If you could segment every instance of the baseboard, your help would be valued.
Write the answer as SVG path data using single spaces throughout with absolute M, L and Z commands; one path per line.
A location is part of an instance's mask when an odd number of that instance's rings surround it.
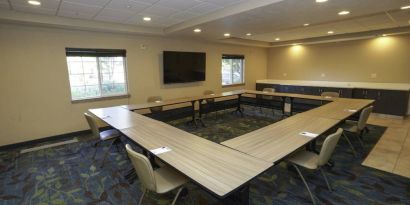
M 81 135 L 90 134 L 91 132 L 91 130 L 81 130 L 83 131 L 78 131 L 64 134 L 47 137 L 33 140 L 23 142 L 12 144 L 1 146 L 0 147 L 0 151 L 4 151 L 26 147 L 32 146 L 37 144 L 46 142 L 51 141 L 60 141 L 70 139 L 77 136 Z

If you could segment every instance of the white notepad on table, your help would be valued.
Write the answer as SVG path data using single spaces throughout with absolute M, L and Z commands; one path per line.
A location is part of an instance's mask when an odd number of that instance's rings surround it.
M 314 138 L 318 136 L 318 134 L 307 132 L 303 132 L 299 133 L 300 135 L 312 138 Z
M 168 147 L 162 147 L 155 149 L 149 151 L 156 155 L 162 154 L 168 152 L 172 150 Z

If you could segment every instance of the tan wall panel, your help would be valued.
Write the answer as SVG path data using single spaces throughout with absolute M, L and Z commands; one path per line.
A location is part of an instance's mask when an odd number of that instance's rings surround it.
M 310 45 L 293 46 L 276 48 L 269 49 L 268 60 L 268 79 L 293 80 L 308 80 L 331 81 L 356 82 L 375 82 L 398 83 L 410 83 L 410 35 L 404 35 L 402 36 L 392 36 L 361 40 L 333 43 Z M 370 78 L 373 73 L 377 74 L 377 78 Z M 287 73 L 286 77 L 282 74 Z M 322 77 L 322 73 L 326 76 Z
M 89 129 L 82 114 L 86 109 L 144 102 L 150 95 L 161 95 L 165 99 L 197 95 L 208 89 L 218 92 L 243 88 L 254 89 L 256 80 L 266 78 L 267 56 L 267 49 L 226 45 L 182 39 L 175 39 L 89 32 L 0 24 L 0 90 L 1 94 L 0 109 L 1 113 L 0 124 L 0 145 L 6 145 L 80 130 Z M 128 78 L 131 98 L 71 104 L 70 93 L 65 53 L 65 47 L 96 48 L 118 48 L 127 50 Z M 170 85 L 161 85 L 161 68 L 162 62 L 161 55 L 163 50 L 198 51 L 207 53 L 206 81 L 197 83 Z M 222 53 L 233 54 L 244 54 L 246 59 L 246 85 L 241 87 L 221 88 L 221 57 Z M 145 50 L 140 48 L 141 43 L 147 46 Z

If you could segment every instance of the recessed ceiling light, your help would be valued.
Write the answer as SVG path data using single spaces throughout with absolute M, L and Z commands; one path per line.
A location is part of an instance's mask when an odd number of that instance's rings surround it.
M 350 14 L 350 11 L 344 10 L 345 11 L 341 11 L 337 14 L 340 15 L 346 15 Z
M 334 34 L 334 31 L 329 31 L 326 33 L 330 34 Z
M 143 20 L 146 21 L 151 21 L 151 17 L 143 17 Z
M 382 37 L 386 37 L 388 35 L 386 34 L 382 34 Z
M 275 41 L 280 41 L 280 38 L 275 38 Z
M 195 33 L 199 33 L 203 31 L 202 30 L 198 28 L 197 28 L 193 30 Z
M 38 6 L 42 4 L 41 3 L 40 1 L 33 0 L 29 0 L 28 3 L 32 5 Z
M 252 34 L 251 33 L 247 33 L 246 36 L 251 36 Z
M 316 0 L 316 3 L 320 3 L 327 2 L 329 0 Z
M 311 25 L 309 23 L 306 23 L 302 25 L 305 26 L 305 27 Z
M 226 37 L 230 37 L 230 33 L 225 33 L 224 36 Z
M 402 6 L 401 8 L 402 10 L 409 9 L 410 9 L 410 5 L 406 5 L 408 6 Z
M 300 44 L 297 43 L 295 43 L 291 45 L 295 46 L 298 46 Z

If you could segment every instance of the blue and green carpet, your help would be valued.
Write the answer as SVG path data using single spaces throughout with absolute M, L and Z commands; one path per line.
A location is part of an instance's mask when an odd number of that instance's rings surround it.
M 133 167 L 122 147 L 119 152 L 114 146 L 110 152 L 109 158 L 103 168 L 99 168 L 104 149 L 98 149 L 96 162 L 91 158 L 94 151 L 93 143 L 98 141 L 89 135 L 77 136 L 80 142 L 19 155 L 19 150 L 9 150 L 0 152 L 0 205 L 35 205 L 62 204 L 73 205 L 77 204 L 96 205 L 126 205 L 137 204 L 141 193 L 138 180 L 131 184 L 122 177 Z M 328 176 L 334 188 L 334 192 L 329 192 L 324 181 L 319 173 L 303 169 L 302 170 L 319 204 L 410 204 L 410 179 L 363 166 L 360 164 L 385 131 L 384 127 L 369 125 L 370 132 L 364 137 L 366 146 L 362 150 L 357 142 L 353 141 L 359 151 L 361 156 L 354 158 L 346 142 L 341 138 L 332 159 L 335 167 L 327 168 Z M 293 204 L 311 204 L 306 190 L 297 174 L 288 170 L 285 163 L 280 163 L 251 182 L 250 191 L 250 205 Z M 185 123 L 186 119 L 169 122 L 170 124 L 199 136 L 218 143 L 260 128 L 280 120 L 280 116 L 272 116 L 271 110 L 264 110 L 262 114 L 257 110 L 247 109 L 244 118 L 229 113 L 229 111 L 219 113 L 217 118 L 211 113 L 205 120 L 207 127 L 195 129 Z M 188 184 L 188 197 L 180 198 L 176 204 L 217 205 L 224 204 L 196 185 Z M 173 193 L 164 195 L 150 194 L 144 198 L 143 205 L 168 205 L 173 198 Z M 124 137 L 122 143 L 131 143 Z M 318 150 L 321 144 L 319 140 Z

